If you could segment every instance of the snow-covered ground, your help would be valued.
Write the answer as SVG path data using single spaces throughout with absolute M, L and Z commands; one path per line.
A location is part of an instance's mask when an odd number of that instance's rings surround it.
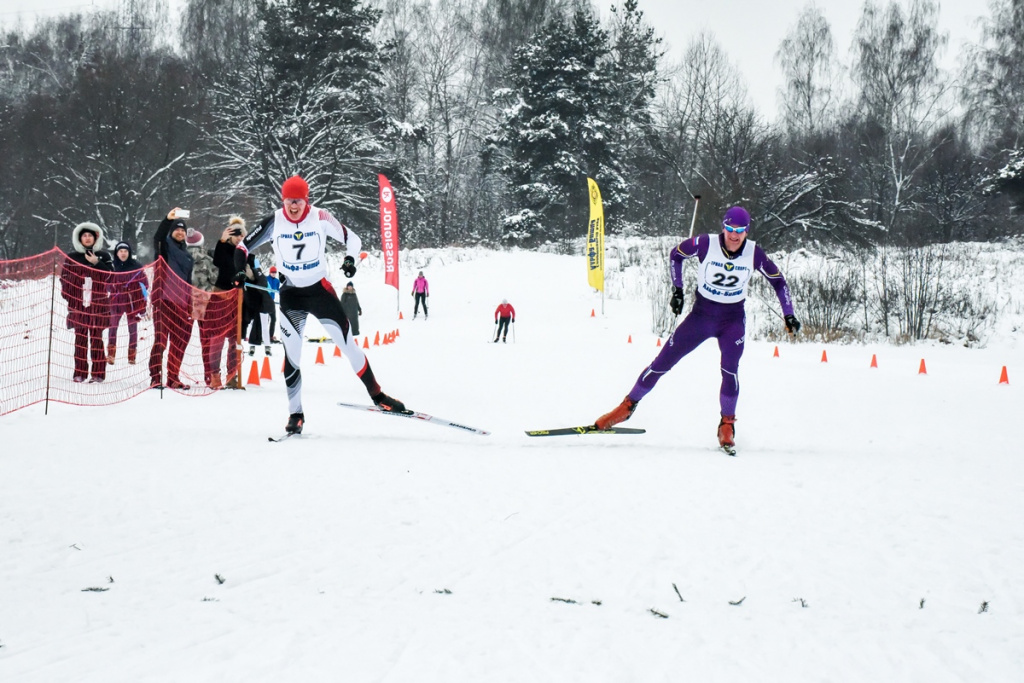
M 657 350 L 647 301 L 606 300 L 587 289 L 583 259 L 536 253 L 451 252 L 407 257 L 400 299 L 405 320 L 396 321 L 394 290 L 383 286 L 379 260 L 370 258 L 355 280 L 364 311 L 363 334 L 401 329 L 397 343 L 367 351 L 384 389 L 413 408 L 491 430 L 487 437 L 333 406 L 336 401 L 367 402 L 361 384 L 341 357 L 317 367 L 312 343 L 304 356 L 306 435 L 272 445 L 288 417 L 282 379 L 202 399 L 152 392 L 113 408 L 31 407 L 0 419 L 0 681 L 12 682 L 262 681 L 429 682 L 616 681 L 1018 681 L 1024 679 L 1024 463 L 1016 421 L 1024 412 L 1024 363 L 1010 339 L 976 350 L 945 346 L 833 346 L 786 344 L 750 341 L 742 362 L 736 459 L 717 451 L 718 348 L 710 341 L 680 363 L 642 403 L 628 425 L 649 430 L 638 437 L 528 438 L 522 430 L 589 423 L 620 400 Z M 517 324 L 507 344 L 490 344 L 494 308 L 504 297 L 517 308 Z M 411 281 L 422 266 L 431 284 L 430 319 L 412 321 Z M 1005 364 L 1011 384 L 997 384 Z

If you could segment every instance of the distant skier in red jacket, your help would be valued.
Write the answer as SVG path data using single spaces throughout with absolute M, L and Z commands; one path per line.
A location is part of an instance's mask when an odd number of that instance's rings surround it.
M 507 299 L 503 299 L 501 303 L 495 310 L 495 322 L 497 326 L 496 335 L 494 341 L 496 344 L 499 340 L 499 336 L 503 343 L 506 342 L 506 337 L 510 322 L 515 323 L 515 310 L 512 305 L 508 303 Z

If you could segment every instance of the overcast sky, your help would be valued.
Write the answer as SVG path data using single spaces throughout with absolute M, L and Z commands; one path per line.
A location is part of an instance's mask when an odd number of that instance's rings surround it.
M 689 41 L 703 29 L 713 33 L 744 78 L 751 98 L 762 114 L 774 120 L 778 109 L 776 92 L 781 82 L 781 73 L 773 60 L 779 44 L 795 24 L 802 9 L 811 4 L 809 0 L 638 0 L 647 21 L 665 41 L 669 59 L 679 61 Z M 945 69 L 956 65 L 962 41 L 977 42 L 980 36 L 979 17 L 988 15 L 988 0 L 940 0 L 939 29 L 948 32 L 950 39 L 943 62 Z M 840 60 L 848 64 L 850 40 L 864 5 L 863 0 L 820 0 L 815 3 L 822 10 L 830 24 Z M 603 18 L 610 17 L 609 7 L 621 4 L 623 0 L 594 0 Z M 887 0 L 876 0 L 879 6 L 887 5 Z M 910 3 L 903 1 L 904 8 Z
M 680 59 L 689 41 L 702 29 L 714 34 L 744 78 L 751 98 L 762 114 L 773 119 L 778 109 L 776 93 L 782 78 L 773 58 L 780 42 L 795 23 L 801 10 L 809 4 L 809 0 L 640 0 L 639 6 L 648 21 L 665 40 L 671 60 Z M 940 29 L 949 33 L 950 41 L 942 64 L 947 68 L 955 67 L 963 41 L 977 41 L 980 34 L 977 19 L 988 12 L 987 0 L 942 0 L 940 6 Z M 36 14 L 53 15 L 116 5 L 116 0 L 0 0 L 0 24 L 10 25 L 21 15 L 28 18 Z M 863 6 L 860 0 L 819 0 L 818 4 L 829 20 L 841 59 L 848 63 L 850 39 Z M 603 18 L 607 18 L 612 4 L 621 4 L 622 0 L 594 0 Z M 183 0 L 171 0 L 172 4 L 179 5 Z

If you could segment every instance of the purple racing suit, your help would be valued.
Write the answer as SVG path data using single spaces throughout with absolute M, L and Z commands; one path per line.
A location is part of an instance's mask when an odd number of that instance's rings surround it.
M 660 378 L 685 356 L 709 338 L 717 339 L 721 354 L 721 375 L 720 403 L 722 415 L 735 415 L 739 391 L 738 366 L 744 347 L 746 286 L 753 271 L 758 271 L 768 279 L 778 296 L 784 316 L 794 314 L 791 297 L 783 275 L 762 249 L 749 239 L 745 240 L 738 254 L 727 254 L 723 237 L 704 234 L 681 242 L 671 253 L 673 286 L 682 287 L 682 268 L 684 261 L 695 256 L 699 259 L 698 283 L 694 305 L 652 363 L 641 373 L 628 397 L 638 402 L 652 390 Z M 717 238 L 717 245 L 711 242 Z

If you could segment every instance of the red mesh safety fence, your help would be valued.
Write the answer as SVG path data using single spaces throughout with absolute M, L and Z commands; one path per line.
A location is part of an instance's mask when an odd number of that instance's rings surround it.
M 122 402 L 157 385 L 189 395 L 206 395 L 226 384 L 239 385 L 240 292 L 205 292 L 191 287 L 170 270 L 162 259 L 135 271 L 115 272 L 90 265 L 80 253 L 69 257 L 56 248 L 41 255 L 13 261 L 0 261 L 0 415 L 43 401 L 93 406 Z

